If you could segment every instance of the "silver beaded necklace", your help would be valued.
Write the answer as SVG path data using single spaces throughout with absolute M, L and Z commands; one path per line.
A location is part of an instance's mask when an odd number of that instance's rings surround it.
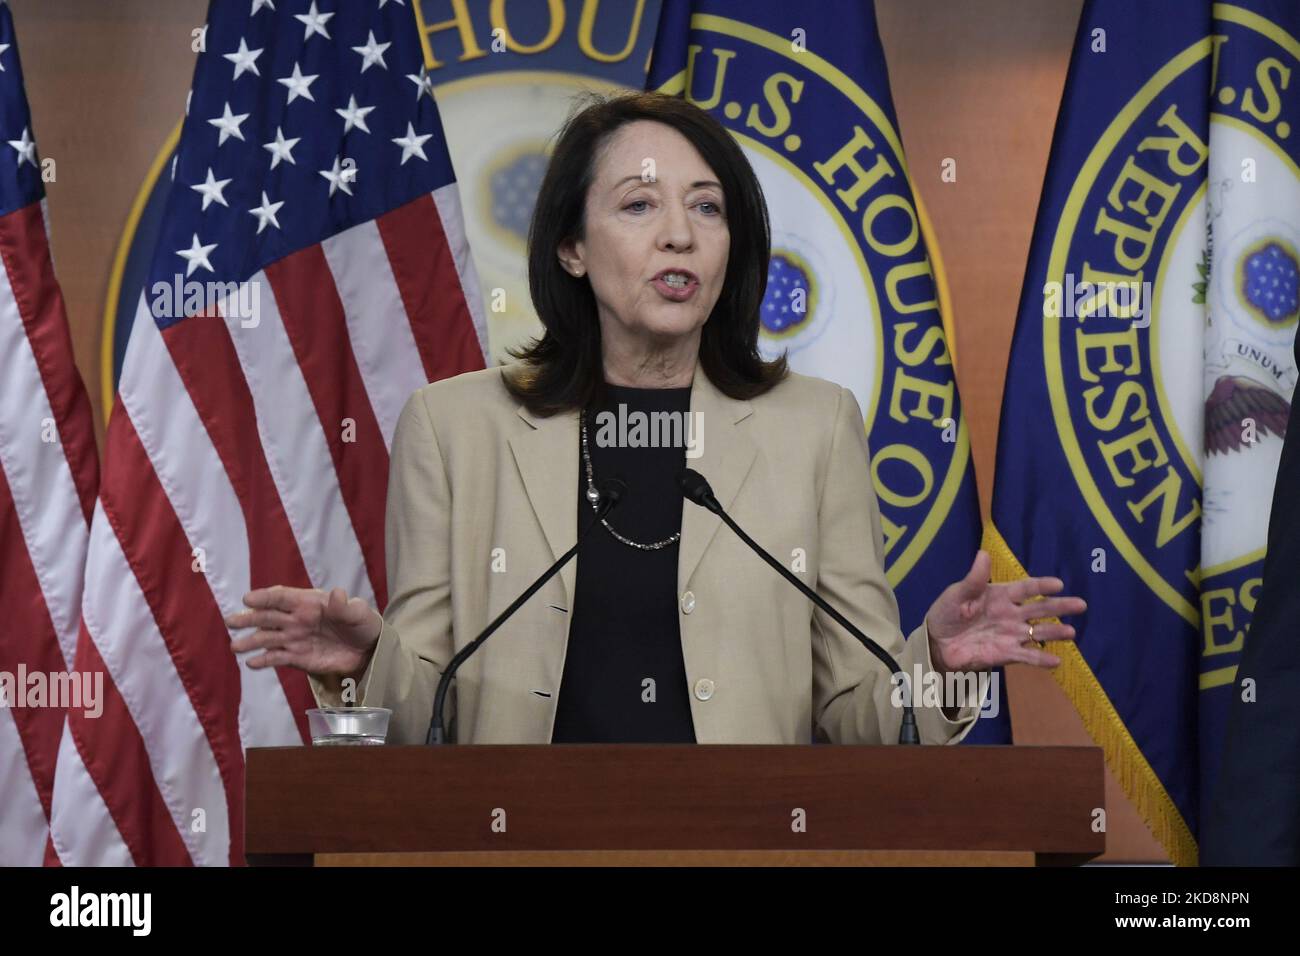
M 580 411 L 581 435 L 581 448 L 585 469 L 587 485 L 585 495 L 593 510 L 597 512 L 600 495 L 594 484 L 592 464 L 589 454 L 585 410 Z M 680 532 L 674 533 L 670 537 L 654 543 L 647 544 L 631 540 L 615 531 L 606 519 L 602 518 L 601 521 L 606 530 L 617 540 L 629 546 L 642 550 L 659 550 L 676 543 L 680 537 Z

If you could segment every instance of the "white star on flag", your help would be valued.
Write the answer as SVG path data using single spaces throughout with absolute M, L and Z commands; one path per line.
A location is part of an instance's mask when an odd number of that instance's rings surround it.
M 295 17 L 306 25 L 304 39 L 305 43 L 315 32 L 328 39 L 332 39 L 325 28 L 325 23 L 335 15 L 331 12 L 322 14 L 318 11 L 315 0 L 313 0 L 309 12 L 305 14 L 295 15 Z
M 292 75 L 287 77 L 276 80 L 287 87 L 289 91 L 287 103 L 291 103 L 300 96 L 308 100 L 315 102 L 314 98 L 309 89 L 311 83 L 318 79 L 319 75 L 305 75 L 301 73 L 299 64 L 295 62 Z
M 339 188 L 349 196 L 353 195 L 350 186 L 355 174 L 355 166 L 343 167 L 338 156 L 334 161 L 332 169 L 319 171 L 320 175 L 328 180 L 330 184 L 329 197 L 333 197 Z
M 281 228 L 275 214 L 279 209 L 285 205 L 284 201 L 270 203 L 265 191 L 261 191 L 262 205 L 249 210 L 250 214 L 256 216 L 258 220 L 257 234 L 261 234 L 268 223 L 274 225 L 277 230 Z
M 350 95 L 348 107 L 336 109 L 335 112 L 345 119 L 344 134 L 348 133 L 355 127 L 369 133 L 370 131 L 365 122 L 365 116 L 376 109 L 376 107 L 359 107 L 356 102 L 355 95 Z
M 422 148 L 424 143 L 432 138 L 432 134 L 417 136 L 413 128 L 412 123 L 408 121 L 408 129 L 405 137 L 395 138 L 391 141 L 403 148 L 402 156 L 400 165 L 404 165 L 410 157 L 414 155 L 427 162 L 428 159 Z
M 241 140 L 245 140 L 240 130 L 240 125 L 247 119 L 250 114 L 233 115 L 227 101 L 222 116 L 208 120 L 209 124 L 217 127 L 220 131 L 218 146 L 223 145 L 231 135 Z
M 4 43 L 6 44 L 0 44 L 0 56 L 10 48 L 10 44 Z M 5 72 L 5 68 L 2 61 L 0 61 L 0 72 Z
M 264 144 L 264 148 L 272 153 L 270 169 L 274 169 L 278 166 L 281 160 L 296 165 L 291 151 L 296 144 L 300 142 L 300 138 L 285 139 L 281 128 L 277 126 L 276 138 L 274 142 Z
M 212 170 L 209 166 L 205 182 L 190 187 L 203 195 L 202 208 L 205 212 L 214 200 L 223 205 L 229 207 L 223 195 L 224 187 L 230 183 L 231 179 L 216 181 Z
M 425 66 L 421 66 L 419 74 L 407 74 L 406 78 L 410 80 L 417 88 L 417 104 L 421 97 L 427 93 L 433 100 L 433 84 Z
M 382 54 L 393 44 L 391 42 L 379 44 L 376 40 L 373 31 L 368 31 L 368 39 L 365 45 L 352 47 L 352 50 L 362 55 L 363 61 L 360 72 L 364 73 L 371 66 L 377 63 L 386 70 L 387 66 Z
M 256 66 L 256 60 L 264 49 L 249 50 L 244 38 L 240 38 L 239 50 L 224 55 L 225 58 L 235 64 L 235 69 L 233 79 L 237 80 L 243 72 L 248 72 L 260 77 L 260 72 Z
M 245 753 L 258 746 L 311 745 L 304 711 L 316 704 L 309 676 L 292 668 L 251 670 L 230 656 L 223 619 L 249 590 L 277 583 L 306 587 L 329 579 L 377 609 L 390 606 L 382 495 L 402 460 L 392 456 L 408 398 L 427 383 L 492 365 L 482 288 L 466 236 L 465 215 L 439 111 L 440 77 L 425 65 L 417 2 L 377 0 L 206 0 L 172 39 L 187 45 L 210 17 L 206 50 L 197 54 L 187 117 L 159 160 L 162 188 L 148 210 L 153 241 L 133 259 L 130 280 L 111 305 L 123 313 L 107 387 L 119 396 L 101 456 L 87 399 L 83 435 L 59 430 L 69 455 L 20 441 L 19 460 L 38 467 L 0 470 L 0 480 L 38 479 L 28 510 L 61 559 L 32 632 L 14 657 L 7 639 L 18 619 L 0 624 L 0 671 L 15 669 L 29 651 L 28 670 L 103 677 L 104 721 L 77 707 L 56 708 L 36 743 L 8 732 L 0 700 L 0 862 L 73 866 L 244 866 L 247 855 L 243 782 Z M 0 84 L 0 183 L 10 187 L 23 246 L 44 246 L 38 192 L 48 133 L 31 150 L 37 168 L 18 167 L 5 142 L 42 121 L 17 103 L 21 44 L 8 33 L 10 0 L 0 0 L 0 41 L 9 43 Z M 31 396 L 14 386 L 0 300 L 0 392 L 29 413 L 43 402 L 45 367 L 31 369 Z M 18 571 L 23 592 L 41 596 L 45 583 L 7 560 L 4 503 L 0 499 L 0 594 Z M 216 574 L 169 574 L 192 544 L 221 556 Z M 54 291 L 48 268 L 32 256 L 38 298 Z M 67 379 L 55 378 L 54 403 L 68 404 Z M 204 807 L 205 827 L 188 826 L 193 807 Z M 74 549 L 72 525 L 85 525 L 84 547 Z M 55 7 L 58 0 L 23 0 L 28 8 Z M 145 520 L 115 522 L 104 515 L 138 514 Z M 349 422 L 345 442 L 335 440 L 338 421 Z M 168 584 L 161 606 L 153 599 L 158 581 Z M 155 0 L 150 9 L 170 10 L 175 0 Z M 44 479 L 69 472 L 62 489 Z M 9 437 L 0 417 L 0 452 Z M 20 346 L 27 328 L 13 321 Z M 16 777 L 5 758 L 18 754 Z M 59 306 L 46 319 L 65 322 Z M 73 437 L 87 450 L 74 457 Z
M 21 166 L 23 162 L 28 162 L 35 166 L 37 165 L 35 156 L 36 144 L 30 137 L 29 127 L 25 126 L 20 139 L 7 141 L 10 146 L 16 150 L 19 155 L 18 165 Z
M 175 252 L 187 261 L 186 278 L 190 277 L 197 268 L 202 267 L 211 272 L 215 271 L 207 256 L 217 247 L 217 243 L 202 246 L 196 232 L 193 236 L 191 248 L 179 250 Z

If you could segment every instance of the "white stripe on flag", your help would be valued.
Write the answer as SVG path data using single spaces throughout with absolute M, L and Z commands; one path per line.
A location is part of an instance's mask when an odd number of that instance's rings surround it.
M 192 548 L 203 548 L 207 571 L 203 575 L 223 615 L 243 609 L 242 597 L 251 587 L 249 540 L 243 511 L 228 475 L 142 296 L 133 327 L 119 396 Z M 239 666 L 241 690 L 238 721 L 242 747 L 289 745 L 301 740 L 276 670 Z M 200 317 L 187 321 L 219 321 Z
M 9 484 L 19 523 L 68 671 L 73 667 L 79 624 L 79 594 L 83 570 L 87 527 L 75 482 L 54 421 L 54 416 L 37 363 L 23 324 L 6 269 L 0 268 L 0 409 L 0 464 Z M 51 443 L 41 440 L 45 431 L 52 430 L 57 439 Z
M 157 786 L 196 865 L 229 865 L 229 817 L 223 784 L 213 751 L 139 585 L 99 501 L 92 522 L 83 603 L 84 623 L 142 738 Z M 206 832 L 193 832 L 191 825 L 193 811 L 201 809 L 206 816 Z
M 459 187 L 457 183 L 452 182 L 434 191 L 432 195 L 458 273 L 463 294 L 471 315 L 486 367 L 493 363 L 489 353 L 489 341 L 484 306 L 478 276 L 474 265 L 465 231 Z
M 96 785 L 85 769 L 66 719 L 58 751 L 50 827 L 52 843 L 63 866 L 133 866 L 134 861 Z
M 386 445 L 390 449 L 397 420 L 409 396 L 428 381 L 416 342 L 376 221 L 371 220 L 348 229 L 324 241 L 322 247 L 343 307 L 353 352 Z
M 338 586 L 373 605 L 375 601 L 362 552 L 345 504 L 334 464 L 316 409 L 285 329 L 271 286 L 264 272 L 257 273 L 250 281 L 260 283 L 260 317 L 256 327 L 242 328 L 240 318 L 225 318 L 254 402 L 261 446 L 313 586 L 326 589 Z M 239 315 L 239 309 L 226 309 L 222 302 L 222 315 Z
M 0 813 L 3 817 L 3 837 L 0 841 L 0 866 L 39 866 L 43 861 L 47 824 L 43 807 L 34 785 L 19 733 L 11 711 L 7 706 L 0 705 Z

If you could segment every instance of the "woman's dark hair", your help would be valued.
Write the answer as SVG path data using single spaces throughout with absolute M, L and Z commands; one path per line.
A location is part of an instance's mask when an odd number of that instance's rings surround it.
M 607 97 L 592 93 L 596 101 L 570 117 L 561 130 L 539 191 L 528 234 L 529 293 L 544 330 L 541 336 L 507 353 L 520 361 L 505 379 L 510 392 L 536 414 L 545 416 L 604 400 L 605 392 L 597 303 L 589 281 L 564 271 L 556 252 L 567 239 L 584 239 L 586 198 L 601 149 L 619 128 L 638 119 L 662 122 L 687 138 L 718 177 L 723 193 L 731 245 L 721 294 L 701 333 L 699 366 L 718 390 L 733 398 L 748 399 L 770 390 L 788 374 L 785 356 L 765 363 L 758 353 L 759 313 L 765 289 L 770 253 L 770 225 L 761 187 L 743 151 L 727 130 L 706 112 L 680 98 L 653 92 L 634 92 Z

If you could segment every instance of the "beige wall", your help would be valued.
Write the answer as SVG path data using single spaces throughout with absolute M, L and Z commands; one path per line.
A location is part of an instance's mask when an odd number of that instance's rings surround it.
M 47 185 L 55 266 L 67 301 L 76 357 L 95 407 L 97 423 L 101 422 L 99 359 L 100 331 L 111 263 L 123 227 L 148 167 L 183 113 L 194 64 L 190 31 L 204 24 L 207 0 L 10 0 L 39 153 L 56 163 L 56 181 Z
M 951 285 L 961 391 L 970 423 L 984 514 L 990 501 L 1002 383 L 1034 216 L 1080 0 L 878 0 L 879 21 L 891 70 L 894 97 L 912 174 L 931 215 Z M 57 181 L 48 186 L 54 254 L 70 313 L 76 355 L 100 419 L 100 331 L 111 263 L 119 236 L 146 170 L 182 113 L 193 67 L 190 31 L 203 23 L 207 0 L 11 0 L 41 155 L 57 160 Z M 1087 743 L 1082 726 L 1048 675 L 1017 668 L 1009 677 L 1018 743 Z M 1164 858 L 1112 780 L 1108 782 L 1110 860 Z M 956 159 L 957 181 L 945 184 L 938 176 L 944 158 Z

